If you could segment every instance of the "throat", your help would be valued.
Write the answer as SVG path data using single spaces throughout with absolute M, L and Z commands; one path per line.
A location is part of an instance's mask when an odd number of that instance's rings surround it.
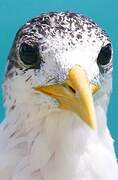
M 99 138 L 101 138 L 102 142 L 103 142 L 107 144 L 106 136 L 111 137 L 107 126 L 106 111 L 98 104 L 95 105 L 97 120 L 97 131 L 96 131 L 92 129 L 82 120 L 75 114 L 71 112 L 67 111 L 60 110 L 52 107 L 46 106 L 43 107 L 36 104 L 37 105 L 31 104 L 27 104 L 23 103 L 25 104 L 19 104 L 15 106 L 11 106 L 11 107 L 7 113 L 8 113 L 6 116 L 8 120 L 9 125 L 10 123 L 15 124 L 19 126 L 19 124 L 23 126 L 23 131 L 30 131 L 30 129 L 38 130 L 42 129 L 43 132 L 47 133 L 47 137 L 50 137 L 50 140 L 57 142 L 59 140 L 60 143 L 62 139 L 62 145 L 63 143 L 64 137 L 68 137 L 69 141 L 70 140 L 72 139 L 72 145 L 74 142 L 75 144 L 79 143 L 86 144 L 86 142 L 91 136 Z M 75 141 L 76 138 L 77 142 L 73 141 L 73 140 L 74 139 Z M 73 134 L 77 134 L 75 135 L 75 139 Z
M 107 168 L 106 165 L 111 163 L 116 169 L 116 162 L 112 139 L 107 128 L 105 112 L 100 106 L 96 106 L 96 114 L 99 114 L 99 118 L 104 116 L 104 119 L 98 118 L 96 119 L 99 120 L 98 127 L 98 131 L 94 131 L 87 125 L 77 116 L 74 113 L 57 109 L 41 109 L 37 106 L 16 106 L 13 110 L 9 112 L 8 116 L 9 118 L 7 122 L 8 123 L 7 130 L 9 130 L 9 136 L 11 137 L 11 141 L 15 142 L 13 149 L 14 154 L 19 146 L 20 159 L 17 161 L 25 159 L 27 166 L 30 166 L 30 173 L 37 172 L 39 177 L 42 176 L 46 180 L 53 180 L 57 179 L 68 180 L 92 180 L 96 179 L 95 173 L 100 180 L 108 179 L 107 175 L 110 168 L 109 164 Z M 105 173 L 104 178 L 100 177 L 103 172 L 103 169 L 105 169 Z
M 17 127 L 21 126 L 24 128 L 20 129 L 19 133 L 24 134 L 24 133 L 29 134 L 33 131 L 45 134 L 46 137 L 48 142 L 54 149 L 58 147 L 58 149 L 65 144 L 67 145 L 67 141 L 70 145 L 70 149 L 69 147 L 68 150 L 71 150 L 71 148 L 77 145 L 79 147 L 78 152 L 82 148 L 84 149 L 91 138 L 92 140 L 90 143 L 90 145 L 92 141 L 93 145 L 95 141 L 100 139 L 102 143 L 107 146 L 112 148 L 113 150 L 112 140 L 111 136 L 107 127 L 107 123 L 106 114 L 105 110 L 100 106 L 96 105 L 97 127 L 97 131 L 92 129 L 82 120 L 75 114 L 71 112 L 57 109 L 44 108 L 40 108 L 40 106 L 36 105 L 30 105 L 24 104 L 23 106 L 19 105 L 10 110 L 7 115 L 8 118 L 7 123 L 10 124 L 15 124 L 17 129 Z

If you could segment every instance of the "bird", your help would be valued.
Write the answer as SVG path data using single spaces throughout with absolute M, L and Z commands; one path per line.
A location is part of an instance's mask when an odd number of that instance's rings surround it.
M 107 180 L 118 180 L 118 168 L 116 155 L 114 149 L 114 141 L 110 133 L 107 122 L 107 110 L 112 89 L 112 66 L 113 52 L 112 43 L 107 33 L 103 30 L 91 19 L 78 13 L 77 12 L 50 12 L 41 14 L 33 18 L 23 25 L 17 32 L 7 60 L 7 66 L 5 72 L 5 78 L 3 86 L 4 96 L 4 105 L 6 109 L 4 121 L 0 125 L 0 179 L 3 180 Z

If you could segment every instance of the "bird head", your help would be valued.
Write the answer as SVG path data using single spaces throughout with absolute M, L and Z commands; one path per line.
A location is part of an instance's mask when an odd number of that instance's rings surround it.
M 5 102 L 9 111 L 14 108 L 17 103 L 22 106 L 23 102 L 27 106 L 30 104 L 38 106 L 48 110 L 53 109 L 59 109 L 63 111 L 69 111 L 74 113 L 92 128 L 96 128 L 96 119 L 95 104 L 100 101 L 97 100 L 110 93 L 111 87 L 112 57 L 112 50 L 111 43 L 107 34 L 92 21 L 88 18 L 75 13 L 65 12 L 67 13 L 52 13 L 44 14 L 29 21 L 17 32 L 13 45 L 8 58 L 8 64 L 6 72 L 6 77 L 4 85 L 5 93 Z M 107 105 L 108 98 L 107 97 L 103 106 Z

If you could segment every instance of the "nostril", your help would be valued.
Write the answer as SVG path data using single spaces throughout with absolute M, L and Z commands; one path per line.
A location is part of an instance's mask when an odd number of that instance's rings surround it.
M 69 88 L 73 93 L 77 93 L 76 92 L 70 85 Z

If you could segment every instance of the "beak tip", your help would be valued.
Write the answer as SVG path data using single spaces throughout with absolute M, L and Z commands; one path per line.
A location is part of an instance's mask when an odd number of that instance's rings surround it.
M 98 129 L 97 128 L 96 125 L 92 125 L 94 124 L 90 125 L 90 127 L 94 130 Z
M 88 121 L 90 122 L 88 124 L 91 129 L 96 130 L 97 129 L 96 120 L 92 121 Z

